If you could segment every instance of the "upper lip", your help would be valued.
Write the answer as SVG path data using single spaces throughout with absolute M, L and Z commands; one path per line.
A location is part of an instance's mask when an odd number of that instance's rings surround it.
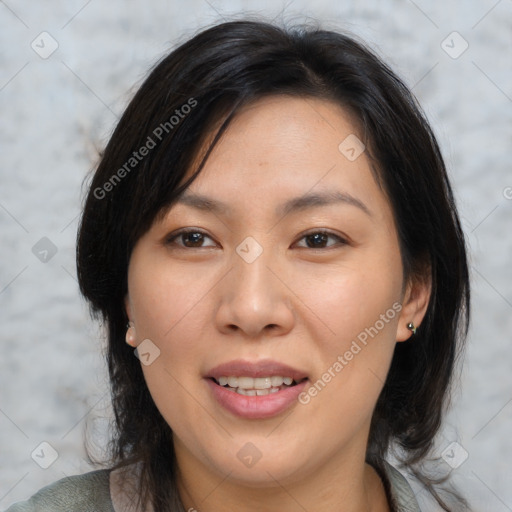
M 220 364 L 212 369 L 207 373 L 206 378 L 213 378 L 217 380 L 223 376 L 227 377 L 232 376 L 237 377 L 246 376 L 255 378 L 273 376 L 291 377 L 298 382 L 308 377 L 305 372 L 274 360 L 267 359 L 253 362 L 247 360 L 239 359 Z

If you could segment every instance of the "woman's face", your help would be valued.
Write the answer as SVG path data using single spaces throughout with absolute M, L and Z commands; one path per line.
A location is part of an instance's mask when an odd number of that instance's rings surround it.
M 409 339 L 408 321 L 420 324 L 428 298 L 428 290 L 404 283 L 397 233 L 388 199 L 375 181 L 355 127 L 347 113 L 333 102 L 281 96 L 261 99 L 240 112 L 210 156 L 204 168 L 181 200 L 136 243 L 129 266 L 127 312 L 134 325 L 135 339 L 147 385 L 160 412 L 172 428 L 178 463 L 183 467 L 255 487 L 293 484 L 315 475 L 363 465 L 372 413 L 387 375 L 396 342 Z

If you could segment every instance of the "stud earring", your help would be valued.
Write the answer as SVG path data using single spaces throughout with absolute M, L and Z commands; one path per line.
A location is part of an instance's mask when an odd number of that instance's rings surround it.
M 414 324 L 415 323 L 410 322 L 407 324 L 407 328 L 414 334 L 416 334 L 417 329 Z
M 128 322 L 127 327 L 126 338 L 126 343 L 131 346 L 134 347 L 136 343 L 135 328 L 134 323 L 132 322 Z

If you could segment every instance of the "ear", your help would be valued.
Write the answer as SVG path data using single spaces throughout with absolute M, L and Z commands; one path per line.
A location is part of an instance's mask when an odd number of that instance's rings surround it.
M 408 280 L 402 302 L 402 308 L 398 325 L 396 338 L 397 342 L 407 341 L 414 333 L 406 326 L 412 322 L 416 328 L 422 328 L 420 327 L 427 310 L 431 293 L 431 271 L 429 266 L 421 275 L 412 275 Z

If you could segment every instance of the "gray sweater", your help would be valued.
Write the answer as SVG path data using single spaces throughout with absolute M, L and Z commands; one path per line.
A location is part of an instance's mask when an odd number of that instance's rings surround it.
M 124 512 L 127 508 L 112 489 L 110 474 L 110 470 L 105 469 L 90 472 L 85 474 L 64 478 L 41 489 L 27 501 L 14 504 L 5 512 Z M 390 486 L 391 500 L 396 512 L 421 512 L 413 492 L 405 478 L 393 467 L 386 462 L 386 476 Z

